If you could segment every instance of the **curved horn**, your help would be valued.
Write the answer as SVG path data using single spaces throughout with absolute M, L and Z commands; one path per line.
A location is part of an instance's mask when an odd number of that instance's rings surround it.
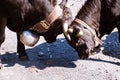
M 70 29 L 69 27 L 68 32 L 72 34 L 73 33 L 73 29 L 71 27 Z
M 81 37 L 84 33 L 81 29 L 77 34 L 77 37 Z
M 63 32 L 66 38 L 70 41 L 71 41 L 71 38 L 69 34 L 68 33 L 68 25 L 65 21 L 65 23 L 63 23 Z

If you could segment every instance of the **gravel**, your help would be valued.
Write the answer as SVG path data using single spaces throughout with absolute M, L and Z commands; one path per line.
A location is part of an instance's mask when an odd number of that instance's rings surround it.
M 16 52 L 16 44 L 17 46 L 16 39 L 16 34 L 8 29 L 6 27 L 6 39 L 1 48 L 2 58 L 3 69 L 0 70 L 0 80 L 120 80 L 120 43 L 118 43 L 118 34 L 117 29 L 114 29 L 112 33 L 110 35 L 106 35 L 102 38 L 103 44 L 101 47 L 101 51 L 100 52 L 95 54 L 96 55 L 91 55 L 88 59 L 84 60 L 79 59 L 77 53 L 66 41 L 63 35 L 59 35 L 57 41 L 51 44 L 46 43 L 43 37 L 41 37 L 39 41 L 34 47 L 30 47 L 26 46 L 26 51 L 28 54 L 30 60 L 28 61 L 21 61 L 18 59 L 18 55 Z M 73 1 L 73 2 L 71 6 L 77 6 L 81 4 L 78 3 L 83 0 L 70 0 Z M 74 9 L 77 11 L 78 10 L 78 6 Z M 72 10 L 73 7 L 71 7 Z

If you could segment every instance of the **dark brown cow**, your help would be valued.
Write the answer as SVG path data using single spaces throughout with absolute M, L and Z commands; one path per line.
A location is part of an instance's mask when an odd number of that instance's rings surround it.
M 29 29 L 38 22 L 45 19 L 47 17 L 48 17 L 53 10 L 55 5 L 56 5 L 55 1 L 57 0 L 3 0 L 1 1 L 0 2 L 0 47 L 3 42 L 4 42 L 5 38 L 5 28 L 6 26 L 11 30 L 17 33 L 17 51 L 19 54 L 19 58 L 22 60 L 24 60 L 28 58 L 26 52 L 25 53 L 25 48 L 24 44 L 20 42 L 20 36 L 21 32 L 22 32 L 27 29 Z M 51 43 L 52 42 L 56 40 L 56 36 L 61 33 L 62 33 L 62 30 L 60 17 L 62 14 L 57 18 L 57 21 L 55 18 L 54 22 L 52 22 L 50 29 L 39 33 L 39 35 L 41 35 L 45 37 L 46 41 Z M 67 0 L 63 0 L 60 5 L 61 9 L 62 9 L 63 5 L 67 2 Z
M 88 56 L 93 53 L 95 49 L 98 45 L 102 44 L 101 40 L 97 37 L 101 37 L 105 34 L 109 34 L 116 26 L 120 32 L 120 1 L 118 0 L 87 0 L 85 4 L 80 10 L 75 19 L 70 25 L 68 23 L 67 25 L 67 20 L 64 20 L 63 28 L 65 29 L 65 33 L 64 33 L 68 41 L 73 48 L 75 48 L 79 55 L 79 57 L 83 59 L 88 58 Z M 120 40 L 120 35 L 119 37 L 119 42 Z M 69 29 L 66 29 L 67 28 Z

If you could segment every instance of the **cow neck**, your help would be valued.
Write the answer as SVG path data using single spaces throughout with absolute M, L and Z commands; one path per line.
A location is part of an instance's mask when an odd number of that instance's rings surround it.
M 102 45 L 102 41 L 97 37 L 96 33 L 88 24 L 81 20 L 77 18 L 76 17 L 74 21 L 81 25 L 82 25 L 88 29 L 94 36 L 95 40 L 96 41 L 101 45 Z
M 55 6 L 55 7 L 48 17 L 47 17 L 43 20 L 39 22 L 30 28 L 30 30 L 32 30 L 38 32 L 38 33 L 45 32 L 49 29 L 52 23 L 61 16 L 62 12 L 62 10 L 60 6 L 58 5 Z
M 59 5 L 56 5 L 52 12 L 50 14 L 45 20 L 51 25 L 57 18 L 58 20 L 58 17 L 62 14 L 62 10 Z

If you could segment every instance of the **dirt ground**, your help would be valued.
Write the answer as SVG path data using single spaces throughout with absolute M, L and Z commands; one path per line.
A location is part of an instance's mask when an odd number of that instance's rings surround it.
M 89 57 L 88 59 L 84 60 L 79 59 L 76 51 L 71 47 L 69 45 L 64 38 L 64 36 L 63 35 L 59 35 L 57 41 L 51 44 L 46 43 L 43 37 L 41 37 L 39 41 L 35 46 L 36 47 L 27 47 L 26 45 L 26 51 L 28 54 L 30 60 L 28 61 L 21 61 L 18 59 L 18 55 L 16 52 L 16 34 L 8 29 L 6 29 L 6 39 L 1 48 L 2 59 L 2 63 L 4 66 L 2 70 L 0 70 L 0 80 L 120 80 L 120 43 L 118 43 L 118 34 L 117 29 L 113 29 L 115 30 L 109 35 L 110 36 L 106 35 L 102 38 L 103 44 L 101 47 L 101 51 L 98 53 Z M 74 8 L 73 7 L 80 5 L 80 4 L 82 0 L 73 0 L 73 2 L 71 4 L 71 9 L 74 9 L 76 12 L 78 9 L 78 7 Z

